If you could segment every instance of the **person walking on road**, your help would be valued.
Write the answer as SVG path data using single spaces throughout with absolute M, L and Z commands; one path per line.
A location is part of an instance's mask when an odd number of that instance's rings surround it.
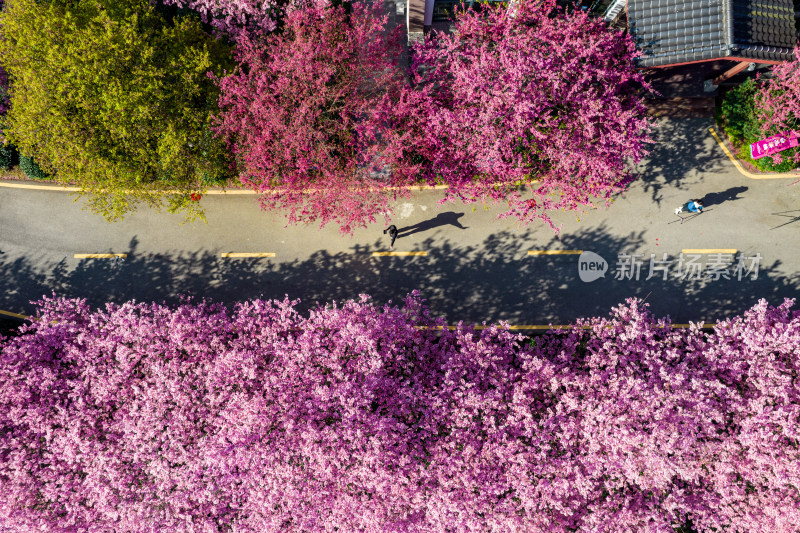
M 393 249 L 393 246 L 396 239 L 398 235 L 398 231 L 396 226 L 391 224 L 388 228 L 383 230 L 383 233 L 386 234 L 388 233 L 389 237 L 391 238 L 390 249 Z
M 675 213 L 681 220 L 681 224 L 685 219 L 681 217 L 681 213 L 687 212 L 693 215 L 697 215 L 701 214 L 704 206 L 702 200 L 693 199 L 679 207 L 675 209 Z

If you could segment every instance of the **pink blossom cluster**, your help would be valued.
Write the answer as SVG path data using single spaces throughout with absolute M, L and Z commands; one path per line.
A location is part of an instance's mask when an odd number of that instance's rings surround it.
M 172 5 L 197 11 L 200 15 L 202 20 L 210 25 L 221 34 L 235 40 L 246 34 L 260 34 L 273 31 L 277 28 L 276 19 L 280 17 L 280 6 L 273 0 L 161 0 L 167 5 Z
M 640 301 L 630 300 L 606 318 L 597 318 L 530 340 L 500 325 L 478 330 L 466 324 L 444 331 L 415 293 L 400 307 L 374 305 L 367 298 L 321 307 L 302 317 L 292 301 L 249 301 L 229 310 L 220 305 L 188 302 L 175 308 L 133 302 L 93 311 L 82 300 L 44 299 L 35 322 L 16 337 L 2 341 L 0 367 L 0 530 L 19 532 L 292 531 L 435 532 L 664 532 L 690 524 L 696 531 L 794 533 L 800 520 L 800 389 L 798 385 L 800 318 L 792 299 L 775 308 L 762 301 L 742 316 L 719 322 L 713 330 L 669 328 L 668 320 L 654 318 Z

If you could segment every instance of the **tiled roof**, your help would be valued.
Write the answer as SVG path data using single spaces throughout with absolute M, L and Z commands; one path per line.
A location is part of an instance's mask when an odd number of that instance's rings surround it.
M 793 0 L 628 0 L 627 4 L 629 29 L 638 49 L 643 51 L 636 64 L 641 67 L 659 66 L 711 59 L 734 58 L 775 61 L 789 60 L 793 57 L 792 50 L 796 42 L 795 15 Z

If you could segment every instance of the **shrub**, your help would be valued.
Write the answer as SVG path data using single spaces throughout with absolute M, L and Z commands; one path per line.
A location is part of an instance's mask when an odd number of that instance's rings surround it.
M 19 164 L 19 155 L 15 146 L 10 143 L 4 145 L 0 145 L 0 169 L 4 170 L 6 171 Z
M 771 155 L 753 160 L 750 155 L 749 145 L 770 135 L 763 132 L 763 122 L 760 117 L 759 100 L 762 89 L 760 84 L 751 78 L 741 84 L 729 90 L 724 94 L 717 118 L 722 128 L 734 145 L 738 145 L 739 149 L 737 156 L 761 170 L 771 172 L 786 172 L 794 169 L 797 165 L 794 161 L 794 156 L 798 150 L 794 148 L 781 152 L 783 161 L 776 165 Z
M 720 109 L 720 117 L 724 131 L 733 143 L 754 142 L 750 139 L 758 140 L 762 138 L 761 125 L 758 119 L 755 97 L 759 90 L 758 84 L 753 79 L 749 79 L 743 83 L 727 91 L 723 97 Z
M 20 168 L 28 178 L 39 180 L 46 180 L 50 178 L 38 165 L 33 159 L 32 157 L 20 154 L 19 157 L 19 164 Z

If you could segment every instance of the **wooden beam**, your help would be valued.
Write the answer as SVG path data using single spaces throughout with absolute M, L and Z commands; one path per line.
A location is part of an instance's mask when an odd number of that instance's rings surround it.
M 730 57 L 726 56 L 694 61 L 653 66 L 639 67 L 635 67 L 638 70 L 661 69 L 671 67 L 688 65 L 708 62 L 717 61 L 730 61 L 762 64 L 777 65 L 785 62 L 783 61 L 777 61 L 757 59 L 742 58 Z
M 741 72 L 745 70 L 750 66 L 751 62 L 740 62 L 740 63 L 722 74 L 713 80 L 713 85 L 717 86 Z

